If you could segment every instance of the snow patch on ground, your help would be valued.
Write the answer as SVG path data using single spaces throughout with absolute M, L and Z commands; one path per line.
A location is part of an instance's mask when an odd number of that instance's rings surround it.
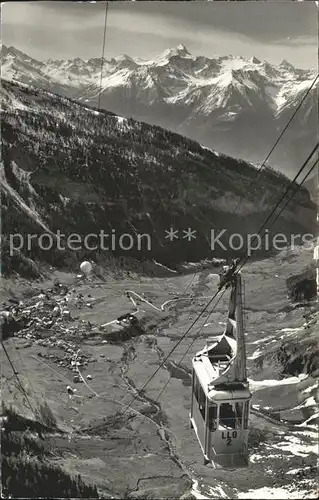
M 214 498 L 225 499 L 229 498 L 228 497 L 224 491 L 221 486 L 217 486 L 213 487 L 202 484 L 201 487 L 205 487 L 205 491 L 206 495 L 202 494 L 200 490 L 200 488 L 199 481 L 195 480 L 194 479 L 193 486 L 193 487 L 191 491 L 191 494 L 195 496 L 197 499 L 202 500 L 208 500 Z
M 278 336 L 275 338 L 281 340 L 282 340 L 298 332 L 304 331 L 302 330 L 305 328 L 301 327 L 296 327 L 298 328 L 284 328 L 278 331 L 277 334 L 281 333 L 284 335 Z
M 288 475 L 294 475 L 299 473 L 300 472 L 305 472 L 303 471 L 308 470 L 311 468 L 309 467 L 305 467 L 303 468 L 293 469 L 287 472 Z
M 69 203 L 70 199 L 70 198 L 62 196 L 63 195 L 59 194 L 60 199 L 64 205 L 65 206 Z
M 211 152 L 216 156 L 218 157 L 221 155 L 218 152 L 212 149 L 207 147 L 200 144 L 201 148 L 207 150 Z
M 48 233 L 53 234 L 50 230 L 41 219 L 38 213 L 27 205 L 24 200 L 12 187 L 7 181 L 4 170 L 3 166 L 1 166 L 0 173 L 0 177 L 2 186 L 5 191 L 10 194 L 14 202 L 18 207 L 21 210 L 25 212 L 27 216 L 35 221 Z
M 312 391 L 313 389 L 318 388 L 318 383 L 315 384 L 302 391 L 302 393 L 308 393 Z
M 246 359 L 252 360 L 257 359 L 261 354 L 262 356 L 262 352 L 258 349 L 252 354 L 253 355 L 249 357 Z
M 292 409 L 299 409 L 309 407 L 317 406 L 317 404 L 313 396 L 308 398 L 307 398 L 304 402 Z
M 249 457 L 249 461 L 252 463 L 260 462 L 265 460 L 265 458 L 270 459 L 274 458 L 279 459 L 277 458 L 282 458 L 282 454 L 267 454 L 267 456 L 266 457 L 262 455 L 258 454 L 254 454 Z
M 121 132 L 126 132 L 133 129 L 132 128 L 132 127 L 128 125 L 128 119 L 121 116 L 116 116 L 116 118 L 118 125 L 119 130 L 123 131 Z
M 264 338 L 251 342 L 249 342 L 249 344 L 254 345 L 258 345 L 263 343 L 267 343 L 266 342 L 271 340 L 273 338 L 270 336 L 265 338 Z M 260 334 L 264 334 L 266 332 L 262 332 L 261 330 Z
M 304 436 L 309 437 L 313 439 L 317 442 L 318 438 L 318 435 L 317 428 L 314 426 L 313 425 L 314 429 L 313 431 L 309 430 L 297 431 L 294 432 L 295 434 Z M 296 427 L 299 427 L 304 424 L 299 424 L 301 425 L 297 425 Z
M 7 99 L 9 103 L 10 107 L 10 111 L 15 110 L 30 111 L 30 108 L 17 99 L 10 93 L 3 88 L 2 89 L 3 96 L 0 102 L 1 110 L 2 111 L 7 109 L 7 106 L 3 104 L 5 104 L 5 100 Z M 5 97 L 6 99 L 3 98 Z
M 311 425 L 312 424 L 308 424 L 312 421 L 319 418 L 319 412 L 317 412 L 304 422 L 301 424 L 296 425 L 296 427 L 303 427 Z M 312 427 L 314 427 L 313 425 Z
M 158 262 L 154 259 L 153 260 L 154 264 L 158 266 L 167 270 L 172 273 L 177 273 L 177 271 L 175 270 L 173 270 L 162 264 Z
M 307 378 L 307 374 L 300 374 L 298 377 L 294 376 L 280 380 L 267 380 L 255 381 L 251 379 L 248 379 L 249 383 L 250 389 L 253 392 L 267 388 L 277 386 L 296 384 Z
M 280 449 L 284 451 L 289 452 L 293 455 L 302 457 L 307 456 L 311 453 L 318 454 L 318 443 L 310 445 L 303 443 L 298 437 L 289 435 L 284 437 L 284 441 L 280 443 L 271 445 L 271 448 L 275 448 Z
M 313 496 L 309 496 L 309 492 L 305 490 L 290 491 L 291 489 L 280 487 L 268 488 L 270 487 L 264 487 L 254 490 L 250 490 L 247 492 L 242 492 L 238 494 L 238 499 L 273 499 L 277 500 L 286 499 L 316 498 L 317 498 L 314 492 Z
M 123 125 L 123 123 L 127 121 L 124 117 L 118 116 L 116 118 L 118 122 L 119 125 Z

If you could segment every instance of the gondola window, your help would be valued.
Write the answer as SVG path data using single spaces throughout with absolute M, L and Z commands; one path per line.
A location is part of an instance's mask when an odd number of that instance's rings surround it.
M 194 374 L 194 385 L 193 389 L 195 397 L 197 402 L 199 402 L 199 382 L 197 377 L 195 373 Z
M 206 398 L 203 390 L 200 384 L 198 386 L 198 399 L 199 409 L 202 416 L 205 421 L 206 407 Z
M 248 429 L 248 425 L 249 411 L 249 402 L 247 402 L 249 401 L 245 402 L 244 407 L 244 429 Z
M 208 422 L 209 428 L 211 431 L 215 431 L 217 428 L 217 405 L 212 405 L 208 407 Z
M 238 429 L 242 428 L 243 410 L 244 403 L 242 402 L 238 402 L 234 404 L 235 414 L 235 424 L 237 429 Z
M 220 424 L 225 427 L 235 429 L 236 427 L 236 419 L 234 410 L 231 404 L 229 403 L 224 403 L 220 405 Z

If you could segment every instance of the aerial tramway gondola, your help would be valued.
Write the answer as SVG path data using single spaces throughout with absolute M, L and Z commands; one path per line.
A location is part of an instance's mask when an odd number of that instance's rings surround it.
M 248 428 L 251 394 L 248 386 L 246 370 L 246 358 L 243 316 L 243 294 L 241 276 L 240 272 L 236 270 L 236 261 L 232 266 L 226 267 L 221 275 L 221 286 L 231 287 L 228 316 L 225 330 L 223 334 L 212 339 L 210 344 L 196 354 L 192 361 L 192 393 L 190 419 L 191 426 L 195 432 L 204 456 L 204 465 L 211 463 L 214 467 L 231 468 L 248 467 Z

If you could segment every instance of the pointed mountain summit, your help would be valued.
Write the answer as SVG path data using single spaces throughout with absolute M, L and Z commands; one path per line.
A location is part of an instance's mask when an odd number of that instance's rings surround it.
M 160 55 L 159 59 L 169 58 L 178 56 L 181 57 L 192 57 L 190 53 L 187 49 L 184 44 L 180 44 L 176 47 L 167 49 Z
M 176 48 L 176 49 L 180 55 L 191 55 L 190 53 L 184 44 L 179 44 Z
M 253 64 L 261 64 L 261 61 L 259 59 L 254 56 L 250 58 L 250 62 Z
M 280 64 L 279 66 L 283 68 L 289 69 L 291 70 L 295 70 L 295 67 L 290 63 L 286 60 L 284 59 Z

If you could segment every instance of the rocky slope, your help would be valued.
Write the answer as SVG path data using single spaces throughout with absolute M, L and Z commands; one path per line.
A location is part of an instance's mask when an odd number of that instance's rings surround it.
M 161 54 L 153 60 L 146 61 L 123 55 L 104 62 L 102 85 L 100 90 L 101 59 L 95 58 L 85 61 L 81 59 L 37 61 L 13 47 L 3 47 L 3 58 L 2 73 L 3 77 L 56 92 L 95 106 L 101 90 L 101 107 L 119 114 L 158 125 L 196 140 L 208 147 L 216 149 L 226 154 L 256 162 L 263 161 L 278 135 L 282 131 L 316 75 L 316 71 L 298 69 L 286 61 L 277 66 L 254 58 L 248 59 L 230 56 L 203 57 L 191 55 L 184 45 L 180 45 Z M 291 175 L 304 160 L 308 151 L 315 142 L 317 133 L 317 85 L 305 101 L 292 125 L 286 133 L 284 139 L 271 156 L 270 163 Z
M 295 276 L 292 276 L 287 279 L 288 296 L 294 301 L 299 302 L 315 298 L 317 294 L 316 273 L 315 267 L 314 263 L 310 266 L 301 273 Z
M 319 183 L 316 175 L 313 175 L 306 181 L 304 185 L 307 189 L 310 195 L 312 201 L 317 204 L 318 207 L 319 205 Z
M 57 433 L 57 427 L 49 407 L 44 404 L 40 409 L 38 417 L 39 421 L 30 420 L 22 417 L 11 409 L 3 408 L 1 422 L 2 426 L 1 439 L 1 450 L 2 494 L 7 498 L 17 498 L 48 497 L 48 481 L 50 485 L 50 495 L 55 498 L 99 498 L 96 487 L 86 485 L 82 480 L 80 475 L 72 478 L 59 468 L 52 465 L 52 458 L 54 454 L 47 438 L 47 433 Z M 43 420 L 50 423 L 50 426 L 44 425 Z
M 51 93 L 23 85 L 3 81 L 2 94 L 2 158 L 1 179 L 3 230 L 4 234 L 17 233 L 24 236 L 21 252 L 27 258 L 40 258 L 59 265 L 68 257 L 66 238 L 74 232 L 81 236 L 72 247 L 76 256 L 83 255 L 84 236 L 90 234 L 100 235 L 102 230 L 109 235 L 102 248 L 98 237 L 87 244 L 99 249 L 86 252 L 88 256 L 101 252 L 147 259 L 154 258 L 165 264 L 173 265 L 186 260 L 196 261 L 208 257 L 221 257 L 234 254 L 232 247 L 238 246 L 238 239 L 232 243 L 230 239 L 232 233 L 240 233 L 243 238 L 242 252 L 246 249 L 247 233 L 254 233 L 264 221 L 287 186 L 288 179 L 268 169 L 263 172 L 255 184 L 256 169 L 251 165 L 204 148 L 195 142 L 157 127 L 96 110 Z M 279 232 L 285 234 L 314 232 L 315 208 L 306 189 L 301 189 L 268 233 Z M 225 229 L 220 240 L 224 246 L 215 243 L 215 251 L 211 250 L 211 229 L 217 234 Z M 4 252 L 4 271 L 15 263 L 17 251 L 9 259 Z M 49 250 L 41 250 L 37 239 L 27 240 L 27 234 L 43 235 L 42 247 Z M 179 231 L 173 242 L 169 242 L 166 231 L 171 227 Z M 196 239 L 187 240 L 184 231 L 190 228 L 195 231 Z M 56 235 L 59 230 L 61 235 L 59 251 Z M 129 235 L 120 245 L 120 236 L 125 233 Z M 14 243 L 22 242 L 20 237 L 15 237 Z M 4 239 L 4 247 L 8 248 L 8 240 Z M 147 233 L 149 238 L 139 236 Z

